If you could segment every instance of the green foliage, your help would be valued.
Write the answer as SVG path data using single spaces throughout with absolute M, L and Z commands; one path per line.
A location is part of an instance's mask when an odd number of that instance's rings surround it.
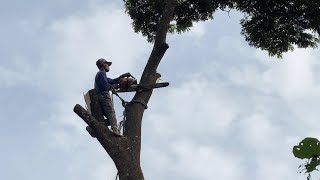
M 267 50 L 271 56 L 277 55 L 279 57 L 282 53 L 293 49 L 293 45 L 296 45 L 301 48 L 316 47 L 319 41 L 320 27 L 320 1 L 316 0 L 270 0 L 260 1 L 254 0 L 256 1 L 238 1 L 236 4 L 236 8 L 240 11 L 245 13 L 246 17 L 241 20 L 242 30 L 242 34 L 251 46 Z M 318 37 L 307 31 L 318 33 Z
M 302 159 L 309 159 L 315 156 L 320 156 L 320 145 L 318 139 L 309 137 L 308 137 L 304 139 L 299 143 L 300 144 L 293 147 L 293 153 L 295 157 Z
M 293 50 L 295 45 L 301 48 L 311 47 L 315 48 L 319 42 L 320 26 L 320 0 L 178 0 L 178 4 L 176 7 L 169 31 L 173 33 L 175 32 L 180 33 L 187 31 L 191 28 L 194 22 L 203 21 L 213 19 L 213 15 L 217 10 L 234 9 L 244 13 L 245 17 L 239 22 L 242 26 L 241 34 L 244 36 L 249 45 L 269 52 L 269 55 L 281 57 L 282 53 Z M 133 21 L 133 25 L 135 32 L 141 32 L 143 36 L 146 36 L 149 42 L 153 41 L 155 37 L 158 23 L 165 5 L 165 0 L 124 0 L 127 14 L 128 13 Z
M 145 36 L 146 36 L 149 42 L 153 41 L 155 37 L 157 29 L 157 23 L 159 22 L 163 10 L 165 5 L 165 0 L 124 0 L 127 14 L 128 13 L 133 21 L 133 25 L 135 32 L 141 32 Z M 176 6 L 171 25 L 170 32 L 173 33 L 175 32 L 180 33 L 188 31 L 191 26 L 192 28 L 193 22 L 204 21 L 209 19 L 213 19 L 213 14 L 218 8 L 220 4 L 224 4 L 222 2 L 210 0 L 178 0 L 178 5 Z
M 293 153 L 296 158 L 303 159 L 307 159 L 307 162 L 299 166 L 299 168 L 303 168 L 301 172 L 304 171 L 309 174 L 307 179 L 310 179 L 311 177 L 311 172 L 317 170 L 317 167 L 320 163 L 320 144 L 319 140 L 315 138 L 308 137 L 304 139 L 299 143 L 300 144 L 293 147 Z

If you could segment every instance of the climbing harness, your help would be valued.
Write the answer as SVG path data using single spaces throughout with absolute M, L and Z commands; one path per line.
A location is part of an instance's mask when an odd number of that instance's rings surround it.
M 125 129 L 125 125 L 126 119 L 126 112 L 124 109 L 123 114 L 123 118 L 121 122 L 120 120 L 118 127 L 117 127 L 120 132 L 122 128 L 124 133 Z

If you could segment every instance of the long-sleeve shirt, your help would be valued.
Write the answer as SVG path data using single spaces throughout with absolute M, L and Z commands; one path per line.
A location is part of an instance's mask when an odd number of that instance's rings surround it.
M 108 92 L 109 91 L 111 87 L 109 87 L 113 85 L 111 84 L 118 84 L 120 78 L 118 78 L 112 79 L 107 77 L 106 72 L 107 71 L 101 70 L 98 72 L 97 73 L 95 77 L 95 85 L 94 85 L 97 92 L 106 92 L 104 91 Z

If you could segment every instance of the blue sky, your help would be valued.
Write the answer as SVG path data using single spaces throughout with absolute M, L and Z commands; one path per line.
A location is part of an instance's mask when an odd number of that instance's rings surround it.
M 142 152 L 142 167 L 146 179 L 158 180 L 167 179 L 202 180 L 243 180 L 306 179 L 306 176 L 297 173 L 298 167 L 303 162 L 294 158 L 291 152 L 293 146 L 306 136 L 319 137 L 318 123 L 320 99 L 320 66 L 318 49 L 297 49 L 293 52 L 286 53 L 281 60 L 270 57 L 265 52 L 249 47 L 240 34 L 239 20 L 242 15 L 232 10 L 229 15 L 225 12 L 217 12 L 214 21 L 198 23 L 188 33 L 168 36 L 169 48 L 162 61 L 158 70 L 162 75 L 163 81 L 171 82 L 169 87 L 155 90 L 143 119 Z M 30 180 L 77 179 L 110 180 L 115 178 L 116 170 L 112 161 L 96 140 L 91 138 L 85 130 L 86 125 L 72 110 L 75 104 L 79 103 L 84 106 L 83 93 L 93 87 L 93 79 L 96 72 L 95 61 L 99 58 L 104 57 L 114 62 L 109 77 L 115 77 L 125 72 L 130 72 L 136 77 L 140 77 L 152 47 L 142 36 L 133 32 L 130 19 L 124 12 L 122 1 L 88 1 L 61 0 L 46 2 L 33 0 L 22 2 L 14 1 L 1 2 L 0 55 L 0 111 L 2 124 L 0 128 L 0 179 L 18 180 L 23 179 Z M 121 119 L 122 108 L 116 99 L 117 118 Z M 124 98 L 129 99 L 133 94 L 125 94 Z

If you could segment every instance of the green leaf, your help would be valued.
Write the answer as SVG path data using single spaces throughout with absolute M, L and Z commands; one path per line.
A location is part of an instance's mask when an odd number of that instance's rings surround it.
M 319 140 L 315 138 L 308 137 L 304 139 L 299 143 L 300 144 L 293 147 L 293 152 L 294 156 L 301 159 L 305 159 L 305 158 L 309 159 L 311 158 L 320 156 L 320 144 Z

